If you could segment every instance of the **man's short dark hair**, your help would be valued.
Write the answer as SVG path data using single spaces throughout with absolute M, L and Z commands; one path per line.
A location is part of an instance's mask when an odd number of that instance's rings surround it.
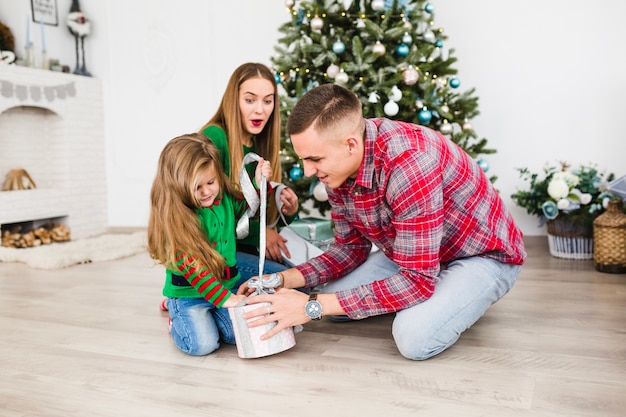
M 334 126 L 347 117 L 352 116 L 358 111 L 361 118 L 362 107 L 360 100 L 354 93 L 344 87 L 334 84 L 324 84 L 308 91 L 296 104 L 290 114 L 287 125 L 287 129 L 288 135 L 298 134 L 304 131 L 315 123 L 317 131 L 322 131 Z

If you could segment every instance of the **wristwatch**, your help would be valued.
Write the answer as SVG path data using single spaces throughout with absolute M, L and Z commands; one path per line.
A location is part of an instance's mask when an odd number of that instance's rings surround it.
M 322 316 L 322 305 L 317 300 L 318 292 L 314 292 L 310 294 L 309 299 L 305 306 L 305 314 L 312 320 L 321 320 Z

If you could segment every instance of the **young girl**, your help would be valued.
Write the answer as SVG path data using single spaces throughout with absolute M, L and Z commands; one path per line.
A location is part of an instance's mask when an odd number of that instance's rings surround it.
M 180 350 L 191 355 L 206 355 L 217 349 L 221 340 L 231 344 L 235 343 L 234 332 L 227 308 L 237 306 L 246 297 L 235 293 L 237 289 L 244 280 L 237 269 L 235 232 L 237 221 L 246 211 L 247 205 L 242 194 L 224 173 L 216 146 L 202 134 L 194 133 L 173 138 L 165 147 L 160 156 L 156 175 L 151 190 L 151 209 L 148 227 L 148 249 L 152 258 L 166 267 L 166 278 L 162 293 L 167 297 L 166 304 L 170 317 L 170 331 L 173 341 Z M 272 178 L 271 164 L 262 158 L 256 166 L 255 175 L 256 184 L 261 184 L 261 176 Z

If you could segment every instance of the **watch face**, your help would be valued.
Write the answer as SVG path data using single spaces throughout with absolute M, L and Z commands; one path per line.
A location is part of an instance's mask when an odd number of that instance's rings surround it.
M 316 301 L 310 301 L 306 304 L 305 311 L 306 313 L 309 318 L 313 319 L 317 319 L 321 318 L 322 312 L 322 307 L 320 303 Z

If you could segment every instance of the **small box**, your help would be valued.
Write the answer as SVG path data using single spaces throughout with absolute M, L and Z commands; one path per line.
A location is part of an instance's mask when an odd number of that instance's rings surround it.
M 294 221 L 288 226 L 305 239 L 314 245 L 324 250 L 334 241 L 334 233 L 331 219 L 326 219 L 311 217 L 305 217 Z

